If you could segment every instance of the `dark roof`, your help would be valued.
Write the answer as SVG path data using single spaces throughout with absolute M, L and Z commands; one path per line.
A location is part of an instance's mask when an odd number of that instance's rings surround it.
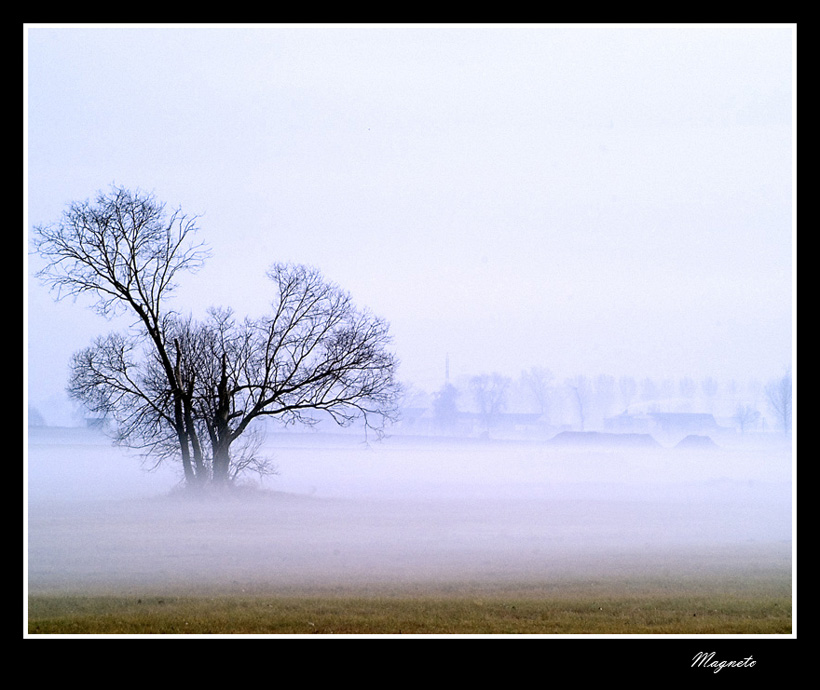
M 687 428 L 691 429 L 696 428 L 712 428 L 717 427 L 717 423 L 712 414 L 704 413 L 650 413 L 649 416 L 663 426 L 668 427 Z
M 676 444 L 675 448 L 687 449 L 694 448 L 703 449 L 718 448 L 717 444 L 708 436 L 690 434 Z
M 650 434 L 628 433 L 609 433 L 597 432 L 563 431 L 548 441 L 557 445 L 594 446 L 659 446 L 657 442 Z

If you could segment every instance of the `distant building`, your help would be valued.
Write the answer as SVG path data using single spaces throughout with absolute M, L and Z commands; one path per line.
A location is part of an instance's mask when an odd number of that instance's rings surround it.
M 428 432 L 432 425 L 432 421 L 430 412 L 427 408 L 421 407 L 403 407 L 400 412 L 400 417 L 395 426 L 406 431 L 424 432 Z
M 654 448 L 660 446 L 650 434 L 634 433 L 611 433 L 588 431 L 564 431 L 559 433 L 548 442 L 552 445 L 558 445 L 568 447 L 607 447 L 611 448 L 618 447 Z
M 665 434 L 672 435 L 708 434 L 718 431 L 719 427 L 712 414 L 702 413 L 650 413 L 649 416 L 653 421 L 659 431 Z
M 647 415 L 643 414 L 639 415 L 629 414 L 626 411 L 618 415 L 604 419 L 604 429 L 609 432 L 616 433 L 649 433 L 652 429 L 652 421 Z
M 713 415 L 706 413 L 668 413 L 652 412 L 640 414 L 631 414 L 625 413 L 604 419 L 604 426 L 607 431 L 615 433 L 645 433 L 669 436 L 686 436 L 692 434 L 698 434 L 703 435 L 718 432 L 721 428 L 717 423 Z
M 539 413 L 526 413 L 502 412 L 492 415 L 489 420 L 485 416 L 475 412 L 457 412 L 457 426 L 461 434 L 471 435 L 491 433 L 496 433 L 502 436 L 517 436 L 526 437 L 536 434 L 543 434 L 548 427 L 548 420 L 546 416 Z

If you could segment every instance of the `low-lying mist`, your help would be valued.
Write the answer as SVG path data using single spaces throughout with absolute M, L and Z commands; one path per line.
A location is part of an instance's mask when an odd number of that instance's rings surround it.
M 194 499 L 179 490 L 174 466 L 145 472 L 138 457 L 114 446 L 97 431 L 44 428 L 30 431 L 28 459 L 28 582 L 30 591 L 162 588 L 330 587 L 422 584 L 437 582 L 546 582 L 563 578 L 651 576 L 673 578 L 714 573 L 748 574 L 791 570 L 791 445 L 770 434 L 754 439 L 735 437 L 712 448 L 644 447 L 394 437 L 366 445 L 360 435 L 273 434 L 266 443 L 280 474 L 229 498 Z

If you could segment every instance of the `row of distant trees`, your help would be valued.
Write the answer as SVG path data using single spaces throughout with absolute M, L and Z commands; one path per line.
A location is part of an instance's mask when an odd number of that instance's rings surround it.
M 202 319 L 182 315 L 168 305 L 182 275 L 199 269 L 211 254 L 204 244 L 195 242 L 196 220 L 178 209 L 170 212 L 150 194 L 115 187 L 91 201 L 72 203 L 56 223 L 34 228 L 34 248 L 45 263 L 37 275 L 55 290 L 57 298 L 87 296 L 94 311 L 106 318 L 127 313 L 131 327 L 102 336 L 72 357 L 68 394 L 94 415 L 107 419 L 118 443 L 140 450 L 155 461 L 179 460 L 188 487 L 227 486 L 249 469 L 265 475 L 274 469 L 266 458 L 259 455 L 258 420 L 274 418 L 285 424 L 313 424 L 325 416 L 344 426 L 358 420 L 379 432 L 395 415 L 400 386 L 395 377 L 397 362 L 389 347 L 388 323 L 353 304 L 350 296 L 311 267 L 277 263 L 270 268 L 270 310 L 260 317 L 237 317 L 231 309 L 213 307 Z
M 645 411 L 705 412 L 714 413 L 719 407 L 723 416 L 731 416 L 741 433 L 760 426 L 766 417 L 787 434 L 791 428 L 792 402 L 792 382 L 790 372 L 765 384 L 755 380 L 742 384 L 732 380 L 721 383 L 710 377 L 701 380 L 685 377 L 678 380 L 668 379 L 658 382 L 648 377 L 640 379 L 602 375 L 592 378 L 579 375 L 559 381 L 548 368 L 533 367 L 522 372 L 517 380 L 497 373 L 486 373 L 464 378 L 458 385 L 448 382 L 433 395 L 432 409 L 437 423 L 443 427 L 452 426 L 460 411 L 470 411 L 479 416 L 485 428 L 489 429 L 499 414 L 513 410 L 539 414 L 545 423 L 559 424 L 563 420 L 571 420 L 572 425 L 583 430 L 600 426 L 606 417 L 636 408 Z

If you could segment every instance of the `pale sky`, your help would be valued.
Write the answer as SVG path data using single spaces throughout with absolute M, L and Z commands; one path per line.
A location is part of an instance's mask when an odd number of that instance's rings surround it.
M 532 366 L 548 367 L 559 375 L 710 376 L 741 379 L 777 377 L 792 361 L 793 314 L 795 29 L 792 25 L 668 25 L 390 25 L 26 26 L 26 227 L 57 221 L 69 201 L 88 199 L 113 184 L 151 191 L 163 202 L 200 216 L 200 235 L 214 254 L 202 273 L 185 279 L 173 306 L 200 316 L 209 305 L 231 306 L 239 315 L 259 315 L 268 303 L 266 268 L 277 260 L 312 264 L 392 325 L 401 378 L 431 392 L 442 385 L 447 353 L 453 375 L 498 371 L 513 376 Z M 35 406 L 63 393 L 70 355 L 113 327 L 77 303 L 55 303 L 46 289 L 29 280 L 27 305 L 29 398 Z

